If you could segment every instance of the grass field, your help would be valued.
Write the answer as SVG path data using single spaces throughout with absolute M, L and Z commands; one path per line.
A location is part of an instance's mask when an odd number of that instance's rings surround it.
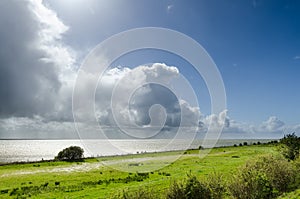
M 135 191 L 141 188 L 152 190 L 156 197 L 164 196 L 172 181 L 184 179 L 188 174 L 192 174 L 200 178 L 204 178 L 213 173 L 218 173 L 222 175 L 225 180 L 230 178 L 237 168 L 242 165 L 249 159 L 264 154 L 273 154 L 277 153 L 274 146 L 270 145 L 251 145 L 253 146 L 232 147 L 216 148 L 211 150 L 209 154 L 203 158 L 199 158 L 199 150 L 188 150 L 175 162 L 171 163 L 169 158 L 183 152 L 173 152 L 153 153 L 111 157 L 106 157 L 95 159 L 87 159 L 83 162 L 46 162 L 26 164 L 16 164 L 1 166 L 0 171 L 1 180 L 0 183 L 0 198 L 16 197 L 47 198 L 109 198 L 121 193 L 125 190 Z M 285 198 L 299 198 L 299 190 L 292 193 L 286 194 Z M 158 164 L 164 167 L 159 170 L 151 171 Z M 117 170 L 114 168 L 124 168 L 133 172 L 126 172 Z M 139 173 L 135 171 L 149 170 L 149 173 Z

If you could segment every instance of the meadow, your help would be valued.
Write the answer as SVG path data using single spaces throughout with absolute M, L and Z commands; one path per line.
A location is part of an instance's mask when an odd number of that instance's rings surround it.
M 188 150 L 175 162 L 168 162 L 169 157 L 183 153 L 178 151 L 155 153 L 150 153 L 111 157 L 89 158 L 81 162 L 66 162 L 62 161 L 29 163 L 25 164 L 12 164 L 0 166 L 0 198 L 63 198 L 117 198 L 125 193 L 138 192 L 140 189 L 150 191 L 153 198 L 165 198 L 167 192 L 171 184 L 175 181 L 182 181 L 189 175 L 193 175 L 200 179 L 206 180 L 213 174 L 218 174 L 227 183 L 237 171 L 239 167 L 243 165 L 248 161 L 259 157 L 266 154 L 278 154 L 278 152 L 273 144 L 263 144 L 259 145 L 213 148 L 205 157 L 199 158 L 199 150 Z M 300 198 L 300 191 L 298 190 L 285 194 L 280 198 Z M 161 164 L 162 168 L 158 170 L 151 171 L 157 164 Z M 125 168 L 133 171 L 127 172 L 118 170 L 115 168 Z M 225 194 L 224 198 L 233 198 L 229 194 Z M 137 172 L 143 170 L 149 170 L 149 172 L 143 173 Z

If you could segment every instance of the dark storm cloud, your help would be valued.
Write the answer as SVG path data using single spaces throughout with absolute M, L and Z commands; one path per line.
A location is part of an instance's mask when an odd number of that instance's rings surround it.
M 45 51 L 38 49 L 35 45 L 39 38 L 40 23 L 29 8 L 30 4 L 26 1 L 8 0 L 0 1 L 0 60 L 0 117 L 19 116 L 28 116 L 30 117 L 36 114 L 44 114 L 55 107 L 53 101 L 56 97 L 56 95 L 61 85 L 58 76 L 58 72 L 52 63 L 46 63 L 40 60 L 47 57 Z
M 54 120 L 58 121 L 65 120 L 71 121 L 72 117 L 70 105 L 71 99 L 71 91 L 74 72 L 72 68 L 75 60 L 74 56 L 70 53 L 70 49 L 62 43 L 62 36 L 68 29 L 57 16 L 55 12 L 43 5 L 41 0 L 30 0 L 18 1 L 15 0 L 11 1 L 0 1 L 0 23 L 1 27 L 0 34 L 0 101 L 0 118 L 19 117 L 26 117 L 41 116 L 46 121 Z
M 151 121 L 149 114 L 150 107 L 154 105 L 158 104 L 165 108 L 166 113 L 167 117 L 165 125 L 168 126 L 179 126 L 181 119 L 181 114 L 180 105 L 178 100 L 176 96 L 167 88 L 160 85 L 151 84 L 146 86 L 148 87 L 150 92 L 144 93 L 138 90 L 136 92 L 133 96 L 133 99 L 131 100 L 130 107 L 131 111 L 135 112 L 136 114 L 135 120 L 138 125 L 149 125 Z

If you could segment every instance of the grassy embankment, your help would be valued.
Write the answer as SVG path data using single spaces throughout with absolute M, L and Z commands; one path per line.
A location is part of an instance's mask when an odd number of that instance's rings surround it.
M 172 181 L 184 179 L 189 172 L 201 179 L 212 173 L 218 173 L 223 175 L 225 180 L 230 178 L 236 171 L 237 168 L 242 165 L 248 160 L 263 154 L 273 154 L 277 153 L 273 145 L 255 145 L 250 146 L 234 147 L 215 148 L 203 159 L 198 158 L 199 150 L 189 150 L 180 158 L 176 162 L 169 164 L 167 157 L 180 153 L 178 152 L 173 152 L 153 153 L 111 157 L 105 157 L 97 159 L 87 159 L 83 162 L 75 162 L 71 163 L 65 162 L 49 162 L 5 165 L 0 167 L 0 198 L 15 197 L 48 198 L 108 198 L 123 192 L 123 190 L 135 191 L 142 188 L 153 190 L 157 196 L 165 196 L 165 193 Z M 127 168 L 140 169 L 151 169 L 156 164 L 169 165 L 162 169 L 144 174 L 123 172 L 113 169 L 116 166 Z M 299 190 L 293 193 L 287 194 L 286 198 L 293 198 L 297 198 L 299 195 Z M 112 167 L 103 166 L 103 161 Z M 144 158 L 142 164 L 140 158 Z

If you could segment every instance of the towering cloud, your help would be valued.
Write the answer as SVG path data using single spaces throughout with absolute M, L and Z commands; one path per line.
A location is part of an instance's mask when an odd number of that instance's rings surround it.
M 193 125 L 197 124 L 198 118 L 197 117 L 200 113 L 198 108 L 192 107 L 185 101 L 182 99 L 178 99 L 172 91 L 162 85 L 152 83 L 148 84 L 147 82 L 165 82 L 167 83 L 174 79 L 180 74 L 176 67 L 171 67 L 164 64 L 156 63 L 150 66 L 140 66 L 133 69 L 125 68 L 121 69 L 115 68 L 110 70 L 105 74 L 100 82 L 96 93 L 97 111 L 100 120 L 100 124 L 105 125 L 114 125 L 114 120 L 111 109 L 112 92 L 118 92 L 114 94 L 117 101 L 115 106 L 120 106 L 120 112 L 128 106 L 130 112 L 121 117 L 129 122 L 131 116 L 135 120 L 136 124 L 141 125 L 141 126 L 150 124 L 150 119 L 149 112 L 152 105 L 161 105 L 165 110 L 167 115 L 166 124 L 164 125 L 173 127 L 181 125 Z M 185 114 L 186 117 L 189 117 L 188 124 L 181 124 L 181 114 Z M 134 90 L 134 91 L 129 102 L 124 99 L 124 94 Z M 117 91 L 113 89 L 117 85 L 118 89 Z M 180 105 L 182 105 L 183 110 L 180 109 Z
M 58 108 L 56 102 L 60 100 L 58 94 L 64 83 L 64 74 L 74 64 L 74 59 L 69 50 L 61 41 L 62 35 L 69 29 L 57 17 L 53 11 L 45 7 L 40 0 L 25 1 L 9 0 L 0 1 L 0 27 L 1 25 L 0 37 L 0 117 L 7 117 L 13 116 L 22 117 L 32 117 L 35 115 L 41 115 L 45 116 Z

